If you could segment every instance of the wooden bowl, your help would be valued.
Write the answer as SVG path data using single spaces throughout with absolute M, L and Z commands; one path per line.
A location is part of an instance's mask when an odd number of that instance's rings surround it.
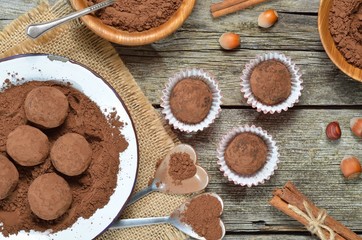
M 339 69 L 352 78 L 358 81 L 362 82 L 362 70 L 348 63 L 336 47 L 336 46 L 332 37 L 329 30 L 329 11 L 332 5 L 333 0 L 321 0 L 319 9 L 318 18 L 318 28 L 322 44 L 327 54 L 332 61 Z
M 141 32 L 131 32 L 123 31 L 107 25 L 103 23 L 100 19 L 95 16 L 91 14 L 85 16 L 81 18 L 84 23 L 88 28 L 101 37 L 111 42 L 123 45 L 133 46 L 137 46 L 149 44 L 162 39 L 173 33 L 175 31 L 181 26 L 191 13 L 195 4 L 195 0 L 183 0 L 178 10 L 172 15 L 168 21 L 158 27 L 145 31 Z M 86 0 L 70 0 L 71 4 L 75 10 L 80 10 L 85 8 L 89 6 L 87 6 Z

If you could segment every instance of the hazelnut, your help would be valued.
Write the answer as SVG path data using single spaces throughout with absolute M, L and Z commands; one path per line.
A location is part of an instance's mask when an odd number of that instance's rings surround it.
M 350 120 L 350 126 L 351 130 L 357 137 L 361 137 L 362 139 L 362 118 L 356 117 L 355 117 Z
M 258 25 L 263 28 L 268 28 L 274 25 L 275 23 L 278 19 L 278 15 L 276 11 L 272 9 L 269 9 L 260 14 L 258 18 Z
M 329 123 L 326 128 L 325 133 L 326 131 L 326 136 L 331 140 L 338 140 L 341 136 L 341 131 L 339 123 L 336 121 L 332 121 L 334 122 Z
M 219 39 L 219 43 L 222 48 L 226 50 L 230 50 L 235 48 L 239 46 L 240 44 L 240 36 L 237 34 L 231 32 L 227 32 L 222 34 Z
M 352 156 L 345 156 L 342 160 L 340 166 L 342 172 L 345 178 L 346 177 L 348 179 L 353 179 L 359 177 L 362 171 L 361 163 L 360 162 L 356 157 Z

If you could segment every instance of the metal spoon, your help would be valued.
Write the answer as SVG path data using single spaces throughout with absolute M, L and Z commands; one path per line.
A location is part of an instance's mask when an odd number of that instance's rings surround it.
M 127 206 L 132 204 L 141 198 L 154 191 L 178 194 L 187 194 L 197 192 L 205 189 L 209 182 L 209 178 L 207 172 L 200 166 L 196 165 L 197 170 L 195 175 L 191 178 L 183 180 L 180 184 L 176 183 L 168 173 L 169 165 L 170 158 L 173 153 L 185 153 L 189 154 L 191 159 L 196 163 L 197 155 L 194 149 L 190 145 L 184 144 L 179 144 L 172 149 L 165 157 L 164 159 L 158 167 L 156 171 L 154 180 L 148 187 L 138 192 L 132 196 L 129 201 Z
M 176 209 L 173 212 L 170 216 L 160 217 L 145 218 L 131 219 L 125 219 L 113 222 L 108 229 L 119 229 L 132 227 L 150 225 L 157 224 L 168 223 L 172 225 L 181 231 L 193 238 L 198 239 L 206 239 L 193 231 L 192 227 L 181 220 L 182 218 L 182 214 L 186 209 L 188 204 L 193 198 L 191 198 Z M 223 210 L 224 207 L 222 199 L 218 195 L 214 193 L 204 193 L 212 196 L 218 199 L 221 204 Z M 222 232 L 221 240 L 225 236 L 225 227 L 223 223 L 220 218 L 220 224 Z M 198 197 L 201 195 L 194 196 L 194 198 Z M 222 211 L 220 214 L 221 215 Z
M 47 31 L 59 25 L 74 19 L 78 18 L 95 11 L 100 9 L 111 5 L 118 0 L 106 0 L 106 1 L 99 3 L 79 11 L 70 14 L 55 20 L 48 22 L 37 24 L 32 24 L 27 27 L 26 32 L 28 36 L 32 38 L 36 38 L 38 37 Z

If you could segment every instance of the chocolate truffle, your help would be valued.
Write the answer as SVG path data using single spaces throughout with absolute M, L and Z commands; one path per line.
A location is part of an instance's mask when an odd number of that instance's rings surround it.
M 72 202 L 72 193 L 70 188 L 67 182 L 61 177 L 54 173 L 49 173 L 40 176 L 33 181 L 29 187 L 28 194 L 28 200 L 31 210 L 35 215 L 44 220 L 53 220 L 59 217 L 65 213 L 69 208 Z
M 251 90 L 256 99 L 264 104 L 269 105 L 275 105 L 280 103 L 284 101 L 288 98 L 291 93 L 291 75 L 288 69 L 282 62 L 275 60 L 268 60 L 262 62 L 255 67 L 252 71 L 250 78 L 250 84 Z
M 27 125 L 21 125 L 11 132 L 8 136 L 6 144 L 6 150 L 9 155 L 19 164 L 23 166 L 34 166 L 44 162 L 49 153 L 49 144 L 48 137 L 42 132 L 38 129 Z
M 4 156 L 0 154 L 0 200 L 4 199 L 10 195 L 10 194 L 15 188 L 19 179 L 19 174 L 16 168 L 12 162 Z
M 229 168 L 239 174 L 244 175 L 251 175 L 255 173 L 265 165 L 267 158 L 268 148 L 264 140 L 260 137 L 255 134 L 251 133 L 241 133 L 231 140 L 226 149 L 224 157 L 225 157 L 225 161 Z
M 172 112 L 176 119 L 182 122 L 189 124 L 195 124 L 199 123 L 205 119 L 209 112 L 211 108 L 213 96 L 211 90 L 207 84 L 203 80 L 197 79 L 188 78 L 180 81 L 173 87 L 170 98 L 170 107 Z
M 87 141 L 83 136 L 76 133 L 67 133 L 58 139 L 54 144 L 51 150 L 50 156 L 53 164 L 56 169 L 60 172 L 69 176 L 75 176 L 80 174 L 84 172 L 88 167 L 91 161 L 92 151 L 91 147 Z
M 63 123 L 66 118 L 68 114 L 69 104 L 67 99 L 65 95 L 59 90 L 53 87 L 44 86 L 36 88 L 29 92 L 25 100 L 24 105 L 25 113 L 28 120 L 42 127 L 47 128 L 54 128 L 59 126 Z

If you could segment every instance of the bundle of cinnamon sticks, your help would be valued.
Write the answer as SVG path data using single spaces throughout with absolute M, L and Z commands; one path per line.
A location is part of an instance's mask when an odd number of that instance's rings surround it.
M 342 224 L 326 214 L 325 210 L 321 209 L 317 207 L 290 182 L 288 182 L 282 189 L 278 189 L 274 190 L 273 194 L 273 198 L 269 202 L 270 204 L 299 222 L 306 226 L 308 230 L 315 234 L 322 239 L 331 239 L 340 240 L 344 239 L 349 240 L 361 240 L 362 238 L 346 227 Z
M 263 2 L 268 1 L 266 0 L 224 0 L 221 2 L 215 3 L 211 5 L 210 9 L 213 17 L 215 18 L 223 16 L 227 14 L 231 13 L 248 8 L 249 7 L 256 5 Z

